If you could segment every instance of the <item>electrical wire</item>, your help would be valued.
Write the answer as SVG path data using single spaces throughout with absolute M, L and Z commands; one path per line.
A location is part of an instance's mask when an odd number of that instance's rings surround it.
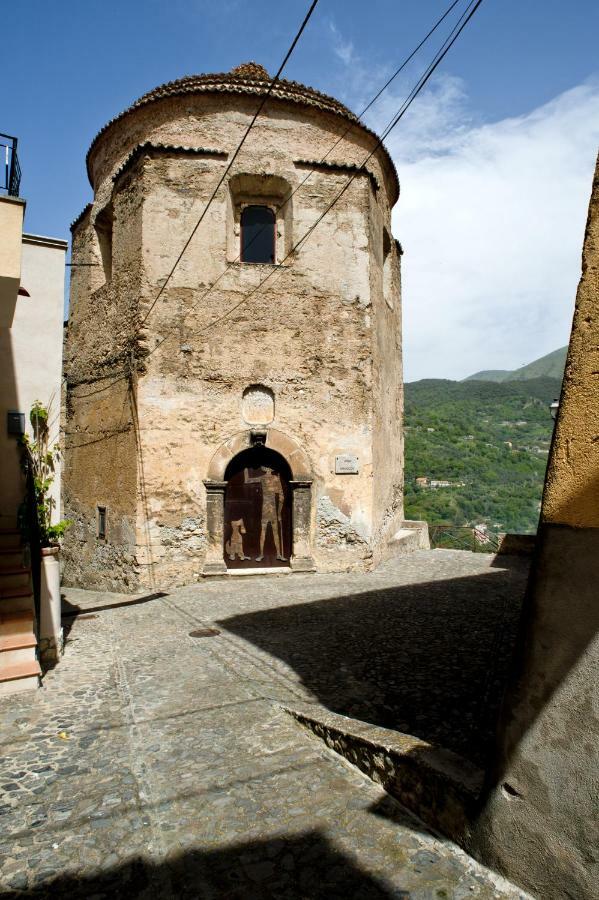
M 228 317 L 261 289 L 265 283 L 277 274 L 282 275 L 281 266 L 311 235 L 319 224 L 346 192 L 357 176 L 361 174 L 366 164 L 383 144 L 385 139 L 400 121 L 477 10 L 483 0 L 471 0 L 454 27 L 417 83 L 384 130 L 374 147 L 335 197 L 304 235 L 294 244 L 278 266 L 266 275 L 254 289 L 228 310 L 202 327 L 192 332 L 194 336 L 214 327 Z M 144 360 L 154 353 L 176 332 L 174 328 L 164 336 L 154 348 L 145 355 Z
M 313 0 L 278 70 L 269 85 L 259 104 L 257 109 L 221 177 L 218 182 L 201 214 L 159 291 L 149 308 L 141 324 L 143 325 L 160 298 L 194 236 L 205 217 L 213 201 L 241 150 L 248 136 L 293 52 L 319 0 Z
M 366 157 L 358 168 L 363 170 L 367 163 L 382 145 L 386 138 L 399 122 L 430 78 L 449 50 L 481 4 L 483 0 L 471 0 L 450 34 L 429 65 L 398 111 L 384 130 L 372 151 Z M 292 248 L 288 255 L 296 251 L 301 245 L 313 232 L 318 225 L 343 195 L 357 176 L 358 172 L 354 172 L 334 199 L 298 242 Z
M 411 61 L 421 48 L 458 4 L 462 0 L 454 0 L 411 53 L 406 58 L 363 109 L 355 117 L 360 120 Z M 280 213 L 289 203 L 296 194 L 317 169 L 313 167 L 276 209 L 276 213 Z M 240 261 L 241 253 L 239 253 L 234 261 L 229 262 L 223 271 L 200 297 L 197 302 L 201 303 L 227 273 L 233 265 Z M 356 125 L 352 122 L 338 138 L 317 164 L 321 166 L 325 161 Z M 254 235 L 246 246 L 246 250 L 253 244 L 264 230 L 264 225 Z M 142 320 L 141 327 L 145 324 L 158 299 L 156 298 Z
M 386 137 L 398 123 L 416 97 L 420 92 L 468 22 L 481 4 L 483 0 L 471 0 L 423 74 L 404 102 L 385 128 L 374 148 L 348 180 L 341 190 L 309 229 L 293 246 L 276 268 L 270 271 L 253 290 L 227 311 L 191 334 L 196 335 L 220 323 L 251 298 L 265 283 L 276 275 L 280 276 L 286 269 L 280 269 L 283 264 L 310 236 L 318 225 L 343 195 L 358 175 L 363 174 L 365 165 L 382 145 Z M 412 52 L 400 65 L 359 114 L 360 118 L 374 104 L 458 4 L 461 0 L 454 0 Z M 190 313 L 177 322 L 177 327 L 166 334 L 154 348 L 141 357 L 145 359 L 157 351 L 178 329 Z M 198 303 L 202 302 L 235 263 L 231 262 L 207 289 L 199 299 Z M 315 166 L 276 210 L 279 211 L 290 201 L 292 197 L 316 170 Z M 330 148 L 320 162 L 323 163 L 356 124 L 352 123 Z M 140 325 L 143 326 L 155 304 L 166 286 L 165 282 Z M 168 277 L 172 274 L 201 221 L 200 219 Z M 124 373 L 108 386 L 130 377 L 130 373 Z M 212 200 L 227 173 L 225 172 L 211 198 Z M 248 134 L 249 127 L 244 136 L 244 141 Z M 241 144 L 234 155 L 238 155 Z M 255 122 L 258 112 L 251 123 Z M 299 40 L 300 31 L 295 41 Z M 263 108 L 263 102 L 259 109 Z

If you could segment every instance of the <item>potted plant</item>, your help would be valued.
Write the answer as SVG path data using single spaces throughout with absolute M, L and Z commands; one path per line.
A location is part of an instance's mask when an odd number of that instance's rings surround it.
M 41 556 L 40 591 L 40 656 L 47 661 L 56 661 L 62 650 L 61 604 L 60 589 L 60 564 L 59 560 L 60 542 L 66 530 L 72 524 L 68 519 L 52 524 L 52 516 L 56 501 L 51 494 L 56 464 L 61 456 L 58 445 L 50 446 L 49 409 L 36 400 L 31 409 L 30 415 L 33 437 L 24 434 L 21 439 L 23 469 L 27 477 L 34 509 Z

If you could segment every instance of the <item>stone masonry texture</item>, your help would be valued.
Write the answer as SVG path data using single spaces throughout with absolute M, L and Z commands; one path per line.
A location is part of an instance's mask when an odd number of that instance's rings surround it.
M 125 591 L 192 582 L 222 560 L 222 528 L 208 520 L 219 515 L 219 493 L 208 504 L 205 480 L 222 482 L 225 473 L 212 474 L 232 441 L 239 451 L 249 444 L 255 419 L 244 410 L 243 396 L 249 389 L 273 398 L 273 418 L 263 422 L 267 445 L 285 457 L 309 502 L 293 544 L 298 569 L 367 570 L 384 557 L 403 517 L 403 409 L 399 247 L 391 236 L 391 210 L 398 197 L 398 178 L 385 148 L 376 149 L 376 137 L 335 100 L 284 81 L 268 101 L 168 284 L 164 282 L 226 167 L 269 82 L 264 70 L 252 65 L 228 74 L 184 79 L 151 93 L 103 129 L 91 147 L 87 163 L 95 198 L 73 225 L 71 308 L 66 345 L 67 407 L 64 514 L 74 522 L 65 540 L 65 579 L 73 585 Z M 274 265 L 239 263 L 240 213 L 246 204 L 268 205 L 276 214 L 276 257 Z M 358 474 L 336 474 L 336 455 L 358 457 Z M 291 252 L 345 185 L 347 190 L 307 240 Z M 107 537 L 97 537 L 97 506 L 107 508 Z M 289 448 L 297 463 L 280 449 Z
M 492 662 L 502 651 L 496 640 L 499 633 L 508 644 L 525 577 L 522 561 L 495 563 L 490 556 L 431 550 L 389 562 L 369 574 L 307 575 L 222 579 L 144 597 L 67 589 L 64 607 L 68 633 L 65 656 L 36 693 L 8 698 L 2 708 L 0 803 L 0 889 L 5 897 L 134 898 L 324 898 L 396 898 L 400 900 L 522 899 L 524 895 L 470 859 L 452 843 L 432 834 L 377 786 L 300 727 L 283 709 L 300 703 L 316 711 L 333 708 L 364 722 L 391 721 L 428 733 L 436 729 L 464 753 L 480 744 L 473 736 L 490 727 L 480 701 L 495 704 L 497 685 L 489 695 L 484 689 L 490 665 L 499 681 L 506 673 Z M 418 716 L 419 705 L 431 709 L 429 722 Z

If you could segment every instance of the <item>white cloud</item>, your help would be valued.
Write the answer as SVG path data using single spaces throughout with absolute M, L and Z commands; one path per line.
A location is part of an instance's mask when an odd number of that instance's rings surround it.
M 386 142 L 398 169 L 402 192 L 394 213 L 394 232 L 403 245 L 404 374 L 407 381 L 434 377 L 459 379 L 485 368 L 515 368 L 568 343 L 577 284 L 580 276 L 581 251 L 592 179 L 599 142 L 599 81 L 595 80 L 573 88 L 528 114 L 489 123 L 470 105 L 465 82 L 442 71 L 433 77 Z M 340 95 L 358 111 L 391 73 L 384 61 L 364 61 L 334 23 L 328 22 L 334 50 L 342 68 Z M 414 62 L 403 72 L 365 117 L 368 124 L 381 134 L 422 73 L 422 64 Z
M 404 349 L 406 381 L 427 377 L 461 378 L 483 368 L 515 368 L 568 342 L 576 288 L 580 273 L 580 255 L 599 136 L 599 83 L 591 82 L 568 91 L 529 114 L 488 124 L 474 123 L 462 82 L 444 75 L 422 94 L 387 143 L 398 167 L 402 190 L 394 215 L 394 232 L 404 246 L 403 269 Z M 388 119 L 385 109 L 376 118 Z
M 333 41 L 333 51 L 335 54 L 344 65 L 350 65 L 354 58 L 354 46 L 352 42 L 344 39 L 341 33 L 333 21 L 329 20 L 328 25 Z

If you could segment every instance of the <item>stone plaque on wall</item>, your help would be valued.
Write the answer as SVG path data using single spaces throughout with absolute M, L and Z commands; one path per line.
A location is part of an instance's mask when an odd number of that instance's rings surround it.
M 356 456 L 349 454 L 343 454 L 335 456 L 335 474 L 359 474 L 359 464 L 358 459 Z
M 243 394 L 242 407 L 242 415 L 246 423 L 253 425 L 266 425 L 271 423 L 274 418 L 274 396 L 272 391 L 267 387 L 260 385 L 253 385 L 245 389 Z

